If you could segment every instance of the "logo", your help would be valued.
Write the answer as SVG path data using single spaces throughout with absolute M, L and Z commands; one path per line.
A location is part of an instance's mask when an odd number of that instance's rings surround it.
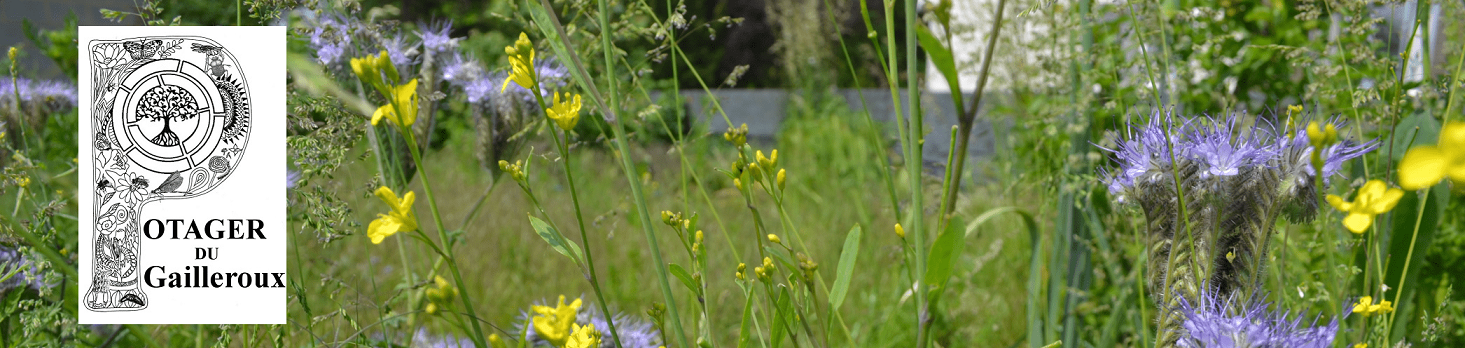
M 90 107 L 91 154 L 95 196 L 90 205 L 94 216 L 88 237 L 84 221 L 81 237 L 91 242 L 91 279 L 83 279 L 82 305 L 93 311 L 137 311 L 147 309 L 156 298 L 150 298 L 142 285 L 187 279 L 196 284 L 209 283 L 206 266 L 169 274 L 162 266 L 143 268 L 142 238 L 161 239 L 171 222 L 173 238 L 219 234 L 256 235 L 263 223 L 258 220 L 209 220 L 190 224 L 192 228 L 180 228 L 182 220 L 142 220 L 143 213 L 149 203 L 170 200 L 186 200 L 205 195 L 229 181 L 244 155 L 249 141 L 252 107 L 247 80 L 240 65 L 228 49 L 205 37 L 168 36 L 135 38 L 115 41 L 92 41 L 89 45 L 91 68 L 90 85 L 92 98 Z M 266 287 L 270 284 L 243 280 L 269 277 L 231 276 L 229 286 Z

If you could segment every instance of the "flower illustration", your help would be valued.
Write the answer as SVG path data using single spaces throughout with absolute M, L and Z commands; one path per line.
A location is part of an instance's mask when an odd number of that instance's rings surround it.
M 102 69 L 111 69 L 125 64 L 128 60 L 128 56 L 120 43 L 108 43 L 94 46 L 92 52 L 92 60 Z

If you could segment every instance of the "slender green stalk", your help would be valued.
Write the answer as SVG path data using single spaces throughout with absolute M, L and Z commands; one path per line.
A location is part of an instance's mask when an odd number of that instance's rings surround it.
M 957 153 L 953 159 L 955 160 L 954 167 L 951 171 L 951 181 L 944 194 L 941 220 L 943 225 L 947 223 L 949 217 L 954 211 L 966 160 L 970 136 L 977 110 L 984 95 L 986 85 L 988 80 L 990 64 L 999 38 L 1004 17 L 1006 0 L 999 0 L 994 21 L 991 27 L 983 60 L 978 76 L 978 83 L 968 110 L 956 110 L 961 114 L 958 120 L 960 130 L 956 139 Z M 954 98 L 960 98 L 960 91 L 952 91 Z M 949 159 L 948 168 L 953 166 Z
M 1425 189 L 1419 201 L 1418 210 L 1409 248 L 1410 252 L 1406 256 L 1399 282 L 1395 287 L 1399 289 L 1395 294 L 1393 301 L 1397 306 L 1403 292 L 1402 287 L 1406 280 L 1414 252 L 1422 219 L 1427 207 L 1432 189 Z M 1460 84 L 1462 69 L 1465 65 L 1465 53 L 1462 53 L 1459 59 L 1448 96 L 1445 113 L 1441 125 L 1449 124 L 1452 114 L 1456 93 Z M 1392 330 L 1397 319 L 1398 310 L 1389 313 L 1385 337 L 1392 337 Z
M 652 222 L 644 194 L 638 180 L 631 156 L 623 121 L 615 115 L 619 109 L 619 99 L 600 94 L 593 85 L 587 83 L 591 93 L 598 102 L 609 99 L 609 107 L 602 110 L 611 121 L 615 146 L 621 160 L 621 165 L 631 190 L 639 215 L 644 234 L 647 239 L 656 267 L 660 287 L 680 346 L 689 347 L 677 307 L 677 302 L 671 290 L 668 274 L 655 233 L 652 229 Z M 607 84 L 607 93 L 613 93 L 617 90 L 613 55 L 615 51 L 611 41 L 608 0 L 598 0 L 598 15 L 605 68 L 604 77 Z M 568 40 L 556 16 L 551 12 L 549 16 L 553 22 L 561 40 Z M 579 61 L 578 57 L 572 56 L 572 61 L 583 75 L 583 68 Z M 552 7 L 547 0 L 541 0 L 545 11 L 552 11 Z
M 467 290 L 457 265 L 451 241 L 447 234 L 425 170 L 425 165 L 421 158 L 413 132 L 405 127 L 397 127 L 398 131 L 402 134 L 408 144 L 409 151 L 417 168 L 438 234 L 440 242 L 444 244 L 440 251 L 448 260 L 448 266 L 453 275 L 456 287 Z M 479 321 L 475 318 L 472 322 L 473 334 L 472 338 L 476 345 L 487 347 L 487 342 Z M 460 299 L 463 301 L 466 312 L 475 313 L 474 306 L 468 291 L 458 291 Z
M 550 132 L 560 155 L 565 177 L 570 191 L 576 218 L 579 227 L 585 262 L 588 281 L 594 290 L 601 311 L 612 335 L 616 347 L 622 347 L 620 339 L 613 320 L 613 316 L 607 307 L 607 303 L 598 281 L 598 273 L 595 268 L 586 228 L 584 222 L 582 210 L 579 200 L 569 156 L 569 150 L 567 145 L 569 133 L 566 129 L 566 139 L 561 141 L 558 128 L 551 127 Z M 549 119 L 548 110 L 540 93 L 533 93 L 543 114 Z
M 922 167 L 923 161 L 922 118 L 918 90 L 917 47 L 916 28 L 917 23 L 916 12 L 916 0 L 905 0 L 906 57 L 907 109 L 909 126 L 908 135 L 912 141 L 906 146 L 907 156 L 906 165 L 909 172 L 912 198 L 912 233 L 916 248 L 916 302 L 918 307 L 917 348 L 926 346 L 928 323 L 930 316 L 926 285 L 922 283 L 926 269 L 926 259 L 927 245 L 924 239 L 923 202 Z

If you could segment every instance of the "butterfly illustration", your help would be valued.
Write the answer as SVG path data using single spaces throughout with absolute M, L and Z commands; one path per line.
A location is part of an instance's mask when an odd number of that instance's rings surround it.
M 138 59 L 149 58 L 158 53 L 162 45 L 162 40 L 139 40 L 135 41 L 123 42 L 123 47 L 130 55 L 134 60 Z

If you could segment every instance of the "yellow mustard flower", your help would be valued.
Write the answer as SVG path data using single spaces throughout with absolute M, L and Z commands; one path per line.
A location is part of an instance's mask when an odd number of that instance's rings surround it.
M 1322 147 L 1336 142 L 1338 138 L 1338 133 L 1334 125 L 1329 123 L 1321 127 L 1317 122 L 1310 122 L 1306 131 L 1309 137 L 1309 142 L 1315 147 Z M 1316 154 L 1318 151 L 1314 151 Z
M 535 50 L 532 43 L 528 38 L 526 33 L 521 32 L 520 36 L 513 46 L 505 46 L 505 52 L 508 54 L 511 67 L 511 75 L 504 81 L 501 91 L 507 88 L 510 81 L 514 82 L 526 89 L 533 91 L 536 86 L 536 79 L 534 65 Z
M 595 348 L 600 346 L 600 336 L 598 331 L 596 331 L 593 323 L 583 326 L 576 324 L 573 325 L 573 332 L 564 345 L 565 348 Z
M 384 89 L 386 83 L 395 83 L 399 75 L 387 52 L 383 50 L 376 56 L 369 55 L 364 57 L 351 59 L 350 64 L 354 73 L 364 82 L 368 85 L 380 89 Z M 383 81 L 383 76 L 387 79 Z
M 572 98 L 567 92 L 562 102 L 560 93 L 556 92 L 553 99 L 553 106 L 547 109 L 547 113 L 549 118 L 555 121 L 562 130 L 569 131 L 573 129 L 577 123 L 579 118 L 579 112 L 582 107 L 580 94 L 574 94 Z
M 1363 296 L 1358 300 L 1353 309 L 1353 313 L 1363 314 L 1366 317 L 1376 314 L 1386 314 L 1393 311 L 1392 302 L 1387 300 L 1382 300 L 1377 304 L 1372 304 L 1372 296 Z
M 400 198 L 388 187 L 383 186 L 375 191 L 375 195 L 390 206 L 391 210 L 390 214 L 379 214 L 378 218 L 370 223 L 368 230 L 368 234 L 373 244 L 380 244 L 383 239 L 396 233 L 415 231 L 418 227 L 417 219 L 412 209 L 412 205 L 415 199 L 415 193 L 410 191 Z
M 1352 348 L 1367 348 L 1367 344 L 1365 343 L 1358 343 L 1354 345 L 1353 344 Z
M 1376 215 L 1385 213 L 1392 209 L 1403 195 L 1403 191 L 1396 188 L 1390 188 L 1382 181 L 1374 179 L 1367 182 L 1358 190 L 1353 202 L 1344 201 L 1341 197 L 1329 194 L 1326 198 L 1330 205 L 1341 211 L 1350 213 L 1343 221 L 1343 224 L 1353 233 L 1360 234 L 1367 230 L 1371 225 Z
M 578 310 L 582 304 L 581 299 L 577 298 L 570 305 L 565 305 L 565 296 L 561 295 L 556 307 L 540 306 L 531 306 L 531 310 L 538 314 L 532 320 L 532 325 L 538 335 L 557 347 L 564 347 L 571 334 L 571 325 L 575 321 Z
M 384 118 L 401 127 L 411 127 L 415 122 L 418 104 L 417 79 L 413 79 L 405 84 L 395 86 L 389 89 L 390 97 L 393 101 L 386 105 L 379 107 L 373 114 L 371 120 L 372 124 L 376 125 Z
M 905 232 L 901 224 L 898 223 L 894 225 L 894 229 L 896 234 L 899 238 L 905 238 Z
M 440 308 L 451 302 L 454 298 L 458 296 L 458 290 L 454 287 L 447 280 L 440 276 L 435 276 L 434 282 L 436 287 L 427 289 L 425 293 L 428 301 L 425 311 L 429 314 L 436 314 Z
M 1399 164 L 1399 185 L 1406 190 L 1417 190 L 1431 186 L 1447 176 L 1456 182 L 1465 184 L 1465 122 L 1450 122 L 1444 126 L 1440 132 L 1437 145 L 1431 146 L 1427 145 L 1411 148 L 1402 159 Z

